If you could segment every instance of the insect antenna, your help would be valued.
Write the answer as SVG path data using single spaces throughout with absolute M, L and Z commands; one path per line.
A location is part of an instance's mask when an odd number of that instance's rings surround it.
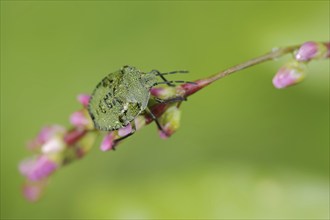
M 189 73 L 189 71 L 185 70 L 181 70 L 177 71 L 168 72 L 162 73 L 158 72 L 154 75 L 160 76 L 174 74 L 181 73 L 182 74 Z
M 176 83 L 182 83 L 180 84 L 185 83 L 197 85 L 197 83 L 188 81 L 176 80 L 175 81 L 171 81 L 161 82 L 157 82 L 152 86 L 155 86 L 161 84 Z
M 175 87 L 175 85 L 171 83 L 162 75 L 155 75 L 158 76 L 163 79 L 164 83 L 165 81 L 167 85 L 171 87 Z

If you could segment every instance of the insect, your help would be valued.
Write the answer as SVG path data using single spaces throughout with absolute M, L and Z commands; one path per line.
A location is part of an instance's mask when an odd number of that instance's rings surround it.
M 160 130 L 162 130 L 160 123 L 147 106 L 150 98 L 150 89 L 154 86 L 161 84 L 166 84 L 169 86 L 174 86 L 174 83 L 187 83 L 184 81 L 169 81 L 163 76 L 165 75 L 179 73 L 188 73 L 188 71 L 176 71 L 165 73 L 160 73 L 159 71 L 155 70 L 145 73 L 132 66 L 124 66 L 119 70 L 109 74 L 98 83 L 92 94 L 88 107 L 88 111 L 96 129 L 107 131 L 117 130 L 126 126 L 131 122 L 132 128 L 132 132 L 126 136 L 132 135 L 135 131 L 134 119 L 139 115 L 143 113 L 148 113 L 155 122 Z M 187 98 L 178 96 L 170 99 L 164 100 L 156 99 L 156 101 L 163 103 L 183 101 Z M 159 77 L 162 81 L 158 82 Z

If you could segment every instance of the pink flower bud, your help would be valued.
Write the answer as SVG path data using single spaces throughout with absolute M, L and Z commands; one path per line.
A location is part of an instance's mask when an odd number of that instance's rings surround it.
M 46 178 L 47 177 L 53 173 L 58 167 L 58 165 L 53 161 L 51 159 L 44 155 L 42 155 L 35 159 L 28 159 L 20 163 L 19 169 L 22 175 L 26 176 L 29 180 L 34 181 L 39 181 Z
M 304 79 L 306 72 L 306 64 L 299 62 L 295 61 L 291 61 L 281 68 L 274 77 L 273 80 L 273 84 L 277 89 L 285 88 L 292 85 L 296 84 L 300 82 Z
M 87 112 L 87 110 L 83 109 L 83 110 L 72 113 L 70 117 L 70 123 L 76 127 L 86 128 L 90 129 L 93 128 L 93 123 L 90 118 Z
M 65 149 L 65 144 L 62 138 L 58 137 L 54 137 L 48 141 L 43 145 L 42 145 L 41 149 L 42 153 L 47 154 L 58 153 Z
M 36 202 L 41 197 L 43 190 L 45 186 L 45 182 L 44 181 L 36 182 L 29 182 L 29 181 L 25 183 L 24 184 L 22 188 L 23 194 L 26 199 L 30 202 Z
M 88 125 L 88 121 L 87 119 L 81 111 L 77 111 L 77 112 L 72 113 L 70 117 L 70 123 L 75 126 L 78 127 L 84 127 L 87 123 Z
M 90 95 L 84 94 L 80 94 L 77 96 L 77 100 L 83 105 L 83 107 L 87 108 L 89 103 L 90 97 Z
M 168 139 L 177 129 L 175 126 L 177 125 L 172 121 L 173 122 L 168 122 L 164 127 L 163 125 L 163 131 L 159 130 L 159 134 L 160 138 L 164 139 Z
M 87 131 L 84 129 L 77 128 L 73 128 L 73 129 L 69 131 L 64 135 L 63 139 L 66 144 L 70 146 L 77 142 L 78 141 L 86 135 Z
M 295 59 L 298 61 L 308 61 L 312 59 L 319 59 L 326 58 L 329 52 L 327 47 L 328 46 L 323 43 L 315 42 L 311 42 L 311 41 L 303 44 L 299 49 L 295 56 Z
M 108 151 L 113 149 L 115 142 L 114 144 L 115 136 L 114 132 L 111 132 L 107 134 L 104 138 L 101 144 L 100 149 L 103 151 Z
M 171 136 L 168 132 L 168 131 L 163 130 L 165 131 L 159 130 L 158 132 L 161 139 L 165 139 L 164 140 L 169 138 Z
M 37 137 L 33 140 L 28 142 L 28 148 L 30 149 L 34 149 L 38 148 L 42 145 L 48 141 L 52 138 L 56 136 L 61 136 L 65 133 L 66 129 L 63 127 L 59 125 L 50 125 L 52 126 L 47 126 L 43 128 L 42 129 L 39 133 Z
M 127 135 L 131 133 L 132 132 L 132 128 L 131 124 L 128 124 L 127 126 L 118 130 L 118 135 L 122 137 Z

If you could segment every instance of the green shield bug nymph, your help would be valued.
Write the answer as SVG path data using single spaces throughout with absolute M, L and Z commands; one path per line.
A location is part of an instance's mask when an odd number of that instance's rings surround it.
M 167 73 L 161 73 L 156 70 L 152 70 L 151 72 L 147 73 L 142 72 L 134 67 L 128 66 L 124 66 L 119 70 L 109 74 L 98 83 L 91 96 L 88 107 L 88 110 L 96 129 L 107 131 L 117 130 L 126 126 L 136 118 L 140 114 L 145 111 L 150 114 L 155 121 L 159 129 L 162 129 L 156 118 L 147 107 L 150 96 L 150 89 L 154 86 L 160 84 L 166 84 L 173 87 L 173 83 L 184 83 L 184 81 L 167 81 L 163 75 L 178 73 L 186 73 L 189 71 L 175 71 Z M 156 100 L 162 102 L 184 101 L 185 97 L 177 97 L 167 100 Z M 156 82 L 159 76 L 163 81 L 161 82 Z M 135 131 L 134 123 L 132 123 L 133 131 Z

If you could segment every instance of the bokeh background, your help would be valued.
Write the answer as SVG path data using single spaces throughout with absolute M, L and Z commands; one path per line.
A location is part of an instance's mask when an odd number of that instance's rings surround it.
M 57 123 L 68 125 L 68 115 L 80 107 L 75 98 L 79 92 L 90 93 L 102 77 L 126 64 L 132 65 L 146 71 L 157 69 L 163 72 L 180 69 L 187 69 L 191 71 L 190 75 L 172 76 L 176 79 L 193 80 L 204 77 L 264 53 L 275 47 L 301 43 L 308 40 L 329 41 L 329 1 L 323 1 L 233 1 L 205 1 L 159 2 L 139 1 L 1 1 L 1 218 L 7 219 L 20 218 L 174 218 L 274 218 L 305 218 L 310 219 L 329 218 L 329 61 L 317 61 L 309 64 L 310 75 L 303 83 L 285 90 L 275 90 L 270 81 L 278 69 L 290 56 L 256 66 L 222 79 L 194 95 L 182 107 L 182 122 L 180 130 L 171 138 L 165 141 L 159 138 L 154 124 L 145 128 L 121 144 L 116 152 L 101 153 L 97 144 L 85 158 L 62 169 L 54 175 L 43 199 L 34 205 L 23 199 L 20 190 L 23 179 L 19 174 L 17 168 L 19 161 L 31 154 L 25 149 L 25 142 L 34 137 L 43 125 Z

